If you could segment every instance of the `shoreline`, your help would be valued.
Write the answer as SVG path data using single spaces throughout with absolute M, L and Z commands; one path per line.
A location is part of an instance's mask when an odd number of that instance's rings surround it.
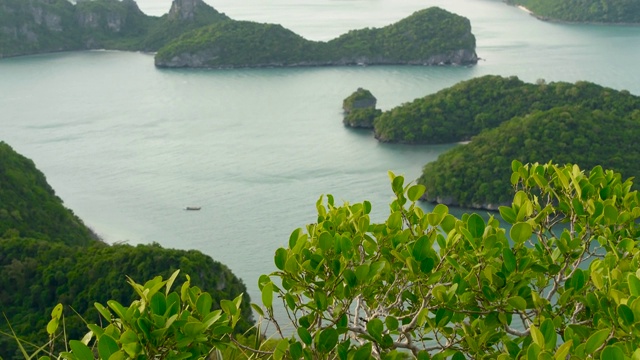
M 512 4 L 514 6 L 539 20 L 546 22 L 561 24 L 574 25 L 583 25 L 606 26 L 622 26 L 639 27 L 640 23 L 631 23 L 609 22 L 573 21 L 562 20 L 560 19 L 551 18 L 537 14 L 529 9 L 522 5 L 516 4 Z

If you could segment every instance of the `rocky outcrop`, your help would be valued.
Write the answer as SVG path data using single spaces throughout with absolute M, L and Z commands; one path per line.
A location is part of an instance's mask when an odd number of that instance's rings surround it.
M 344 113 L 343 124 L 347 127 L 372 129 L 375 118 L 381 114 L 381 110 L 377 110 L 376 107 L 377 100 L 370 91 L 359 87 L 358 90 L 343 100 L 343 109 Z
M 208 6 L 201 0 L 174 0 L 171 7 L 167 17 L 171 20 L 193 20 L 198 9 L 200 7 Z

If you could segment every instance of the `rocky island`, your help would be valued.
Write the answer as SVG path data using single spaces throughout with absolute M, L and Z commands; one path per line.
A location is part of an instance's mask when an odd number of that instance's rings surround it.
M 369 28 L 351 31 L 337 38 L 327 42 L 310 41 L 279 25 L 242 21 L 225 21 L 195 30 L 182 36 L 159 50 L 154 61 L 158 67 L 206 67 L 213 68 L 354 65 L 406 64 L 411 65 L 476 64 L 475 41 L 469 20 L 436 7 L 416 12 L 412 15 L 394 24 L 381 28 Z
M 425 165 L 418 183 L 427 186 L 423 200 L 458 206 L 496 210 L 498 205 L 509 201 L 512 192 L 510 163 L 514 159 L 524 163 L 572 163 L 584 168 L 591 168 L 599 164 L 620 173 L 626 177 L 639 177 L 640 173 L 636 165 L 640 159 L 640 149 L 636 145 L 636 140 L 640 135 L 640 97 L 585 81 L 575 83 L 538 81 L 534 84 L 526 83 L 514 76 L 506 77 L 489 75 L 458 83 L 453 86 L 381 113 L 373 121 L 373 130 L 379 141 L 412 144 L 466 143 L 443 154 L 436 161 Z M 359 96 L 367 98 L 363 90 L 348 98 L 351 102 Z M 346 126 L 355 126 L 345 121 Z
M 344 117 L 343 122 L 346 126 L 356 128 L 364 128 L 369 129 L 373 128 L 373 120 L 383 112 L 376 108 L 377 100 L 370 91 L 359 87 L 355 93 L 344 99 L 343 104 Z
M 296 66 L 396 64 L 427 65 L 450 64 L 476 64 L 475 41 L 468 19 L 437 8 L 422 10 L 396 23 L 383 28 L 354 30 L 328 42 L 310 41 L 279 25 L 233 20 L 200 0 L 174 0 L 169 12 L 161 17 L 147 16 L 138 7 L 134 0 L 78 0 L 75 5 L 66 0 L 4 0 L 0 6 L 0 58 L 50 52 L 99 49 L 157 52 L 154 63 L 159 67 L 207 67 L 218 68 Z
M 523 7 L 534 16 L 542 20 L 569 22 L 586 23 L 617 24 L 640 24 L 640 2 L 635 0 L 609 0 L 605 1 L 597 0 L 584 0 L 580 1 L 570 0 L 504 0 L 509 4 Z

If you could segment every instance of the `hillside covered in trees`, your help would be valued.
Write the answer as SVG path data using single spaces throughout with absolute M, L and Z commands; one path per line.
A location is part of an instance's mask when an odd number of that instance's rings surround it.
M 526 115 L 536 110 L 548 110 L 558 106 L 580 105 L 586 108 L 625 114 L 640 107 L 640 98 L 632 95 L 627 91 L 618 91 L 583 81 L 572 84 L 564 82 L 545 83 L 542 79 L 536 84 L 526 83 L 514 76 L 508 78 L 494 75 L 487 75 L 463 82 L 385 112 L 374 120 L 375 135 L 380 141 L 387 142 L 426 144 L 437 144 L 467 141 L 484 130 L 493 128 L 514 117 Z
M 475 41 L 468 19 L 434 8 L 421 11 L 399 22 L 380 29 L 365 29 L 352 31 L 326 43 L 310 41 L 279 25 L 233 20 L 200 0 L 174 0 L 168 13 L 161 17 L 147 16 L 138 7 L 134 0 L 84 0 L 73 4 L 66 0 L 5 0 L 0 6 L 0 57 L 6 57 L 51 52 L 96 49 L 107 49 L 158 52 L 155 65 L 165 67 L 237 67 L 381 64 L 476 64 Z
M 6 143 L 0 141 L 0 274 L 0 309 L 7 317 L 14 330 L 22 337 L 33 340 L 46 338 L 46 326 L 52 309 L 58 303 L 71 307 L 90 322 L 98 322 L 98 315 L 92 303 L 111 299 L 128 304 L 134 299 L 131 290 L 123 287 L 127 276 L 139 281 L 150 279 L 157 275 L 168 277 L 178 268 L 191 275 L 192 284 L 212 293 L 215 308 L 222 299 L 231 299 L 247 291 L 244 285 L 226 266 L 197 251 L 164 249 L 157 244 L 132 246 L 120 244 L 111 246 L 100 241 L 70 210 L 66 209 L 32 161 L 17 153 Z M 86 331 L 86 325 L 70 311 L 66 320 L 66 332 L 80 339 Z M 0 356 L 6 360 L 18 355 L 15 340 L 0 334 Z M 239 331 L 244 331 L 253 323 L 248 296 L 245 297 Z M 0 328 L 5 333 L 9 331 L 7 322 L 1 321 Z
M 186 34 L 161 49 L 156 56 L 156 65 L 165 67 L 233 67 L 276 66 L 359 65 L 376 64 L 413 64 L 418 65 L 457 64 L 472 64 L 477 62 L 475 51 L 475 38 L 471 32 L 471 26 L 468 19 L 435 7 L 416 12 L 412 15 L 398 22 L 382 28 L 369 28 L 352 31 L 328 42 L 316 42 L 307 40 L 280 25 L 266 24 L 244 21 L 227 21 L 211 25 Z
M 61 51 L 96 49 L 107 49 L 149 51 L 156 51 L 165 44 L 184 33 L 201 26 L 228 19 L 226 15 L 220 13 L 200 0 L 175 0 L 169 12 L 161 17 L 146 16 L 138 7 L 134 0 L 99 0 L 79 1 L 75 5 L 66 0 L 33 0 L 29 1 L 17 0 L 5 0 L 0 7 L 0 58 L 4 57 Z
M 506 0 L 507 3 L 514 5 L 521 5 L 532 11 L 534 15 L 544 20 L 550 20 L 571 22 L 592 23 L 621 23 L 625 24 L 640 23 L 640 2 L 633 0 Z

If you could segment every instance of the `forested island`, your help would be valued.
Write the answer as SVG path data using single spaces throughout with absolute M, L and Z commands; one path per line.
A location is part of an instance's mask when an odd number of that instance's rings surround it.
M 640 2 L 633 0 L 527 0 L 504 0 L 509 4 L 519 6 L 523 6 L 539 19 L 544 20 L 585 23 L 606 23 L 629 24 L 640 24 Z
M 73 4 L 66 0 L 5 0 L 0 8 L 0 58 L 7 57 L 61 51 L 103 49 L 156 52 L 155 64 L 160 67 L 240 67 L 397 64 L 431 65 L 446 64 L 476 64 L 475 41 L 468 19 L 437 8 L 424 9 L 392 25 L 379 29 L 354 30 L 328 42 L 317 42 L 308 40 L 279 25 L 233 20 L 200 0 L 174 0 L 169 12 L 161 17 L 147 16 L 138 7 L 134 0 L 84 0 Z
M 513 159 L 526 163 L 538 162 L 571 163 L 587 168 L 600 164 L 619 172 L 626 177 L 637 177 L 640 173 L 635 164 L 640 158 L 640 151 L 635 140 L 640 134 L 640 98 L 625 91 L 619 91 L 583 81 L 574 83 L 539 81 L 535 84 L 522 82 L 519 78 L 488 75 L 466 81 L 382 113 L 373 120 L 374 134 L 380 141 L 413 144 L 434 144 L 468 142 L 441 155 L 437 161 L 426 165 L 418 182 L 426 186 L 425 200 L 466 207 L 494 209 L 511 198 L 510 164 Z
M 253 321 L 245 286 L 226 266 L 195 250 L 190 251 L 165 249 L 157 244 L 132 246 L 125 244 L 109 245 L 101 241 L 81 220 L 65 207 L 33 162 L 17 153 L 6 143 L 0 141 L 0 245 L 0 308 L 19 337 L 38 343 L 47 337 L 46 330 L 52 308 L 60 302 L 68 309 L 73 308 L 89 322 L 99 322 L 99 317 L 93 302 L 105 303 L 112 299 L 124 304 L 130 304 L 135 294 L 126 284 L 126 275 L 138 281 L 146 281 L 158 275 L 168 278 L 177 268 L 191 275 L 191 283 L 212 294 L 215 308 L 219 308 L 221 299 L 232 299 L 240 294 L 245 294 L 239 331 L 244 331 L 253 325 Z M 80 339 L 87 331 L 86 324 L 71 312 L 66 312 L 66 331 L 70 338 Z M 0 335 L 0 358 L 12 359 L 20 354 L 15 339 Z M 0 330 L 8 334 L 8 324 L 4 320 L 0 322 Z M 180 277 L 177 283 L 182 283 L 185 279 Z
M 474 38 L 469 20 L 436 7 L 416 12 L 412 15 L 394 24 L 379 29 L 373 28 L 354 30 L 328 42 L 317 42 L 308 40 L 279 25 L 240 21 L 224 21 L 188 33 L 159 50 L 156 56 L 156 65 L 162 67 L 261 67 L 395 64 L 426 65 L 451 64 L 475 64 L 477 60 Z

